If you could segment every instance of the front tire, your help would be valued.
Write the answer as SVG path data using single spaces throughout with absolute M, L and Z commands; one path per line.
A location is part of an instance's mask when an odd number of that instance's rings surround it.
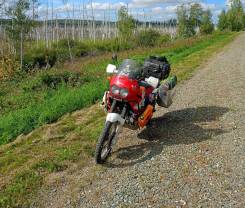
M 112 123 L 108 121 L 109 122 L 106 122 L 104 129 L 99 139 L 96 147 L 95 156 L 95 160 L 97 164 L 102 164 L 106 161 L 112 150 L 112 142 L 114 138 L 116 135 L 117 123 Z

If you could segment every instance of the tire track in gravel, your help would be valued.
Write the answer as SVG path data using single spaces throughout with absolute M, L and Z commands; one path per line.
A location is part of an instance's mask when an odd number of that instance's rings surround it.
M 82 187 L 75 201 L 66 203 L 65 207 L 245 207 L 244 197 L 245 193 L 245 86 L 245 34 L 241 34 L 238 38 L 208 63 L 191 78 L 178 86 L 174 103 L 168 110 L 159 107 L 153 120 L 153 127 L 137 132 L 126 130 L 120 138 L 117 150 L 113 154 L 111 159 L 105 166 L 106 170 L 98 173 L 95 180 Z M 50 197 L 53 207 L 59 207 Z M 83 178 L 77 177 L 77 184 Z

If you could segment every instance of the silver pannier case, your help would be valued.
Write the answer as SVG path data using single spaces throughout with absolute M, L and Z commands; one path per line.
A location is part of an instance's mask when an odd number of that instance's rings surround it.
M 176 86 L 177 82 L 177 77 L 175 76 L 171 76 L 160 85 L 158 89 L 157 103 L 159 106 L 167 108 L 171 106 L 173 102 L 173 98 L 175 94 L 175 90 L 174 87 Z

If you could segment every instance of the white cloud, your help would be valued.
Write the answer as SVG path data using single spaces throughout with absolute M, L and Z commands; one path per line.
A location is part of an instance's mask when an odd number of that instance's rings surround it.
M 203 9 L 207 10 L 208 9 L 212 10 L 216 9 L 216 5 L 214 4 L 207 4 L 202 2 L 200 3 Z
M 93 4 L 87 4 L 86 7 L 87 9 L 91 9 L 92 6 L 94 8 L 92 9 L 101 10 L 114 9 L 114 10 L 116 9 L 117 10 L 121 8 L 123 6 L 127 6 L 126 3 L 122 2 L 114 3 L 110 4 L 107 2 L 103 3 L 95 2 L 91 3 Z
M 129 5 L 134 8 L 141 7 L 151 7 L 158 4 L 171 4 L 173 5 L 186 3 L 199 2 L 201 1 L 199 0 L 132 0 L 132 1 Z
M 162 7 L 154 7 L 153 9 L 152 7 L 152 12 L 156 14 L 158 14 L 164 11 Z
M 178 6 L 179 5 L 174 5 L 176 6 L 168 6 L 165 8 L 166 12 L 171 13 L 176 13 Z

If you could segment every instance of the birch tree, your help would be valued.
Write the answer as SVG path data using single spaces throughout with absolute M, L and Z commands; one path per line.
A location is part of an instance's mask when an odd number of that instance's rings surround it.
M 70 39 L 67 35 L 67 30 L 66 32 L 67 28 L 67 24 L 66 26 L 67 22 L 67 19 L 70 18 L 69 10 L 68 5 L 68 0 L 62 0 L 64 5 L 65 5 L 67 14 L 67 16 L 65 20 L 65 30 L 66 36 L 68 47 L 70 58 L 71 61 L 73 61 L 73 57 L 71 52 Z
M 245 15 L 243 7 L 241 0 L 230 0 L 231 6 L 227 13 L 228 25 L 230 30 L 233 31 L 239 31 L 244 29 L 245 25 Z
M 21 70 L 23 67 L 23 62 L 24 46 L 24 42 L 28 33 L 29 33 L 33 25 L 33 23 L 32 18 L 28 15 L 27 14 L 28 11 L 30 11 L 30 2 L 27 0 L 19 0 L 16 2 L 11 6 L 7 9 L 7 16 L 12 20 L 12 24 L 7 27 L 8 34 L 10 39 L 13 43 L 15 48 L 19 51 Z
M 218 29 L 222 31 L 226 30 L 228 28 L 227 15 L 225 10 L 222 10 L 221 14 L 217 17 L 219 17 L 218 25 Z
M 134 18 L 130 15 L 129 16 L 128 11 L 126 7 L 121 7 L 118 14 L 118 25 L 119 33 L 120 37 L 124 39 L 124 40 L 132 36 L 133 32 L 133 31 L 135 28 L 135 22 Z
M 177 11 L 178 28 L 178 32 L 179 36 L 185 37 L 189 37 L 195 35 L 195 28 L 193 24 L 193 20 L 190 19 L 189 11 L 187 7 L 188 6 L 182 5 L 180 6 L 178 6 Z
M 202 7 L 199 3 L 195 3 L 191 5 L 190 12 L 190 20 L 192 25 L 196 28 L 200 27 L 200 26 L 202 22 L 203 14 L 204 12 Z
M 212 14 L 210 10 L 206 10 L 208 11 L 204 11 L 202 17 L 201 25 L 200 26 L 200 30 L 201 34 L 211 34 L 214 30 L 214 25 L 212 21 Z

